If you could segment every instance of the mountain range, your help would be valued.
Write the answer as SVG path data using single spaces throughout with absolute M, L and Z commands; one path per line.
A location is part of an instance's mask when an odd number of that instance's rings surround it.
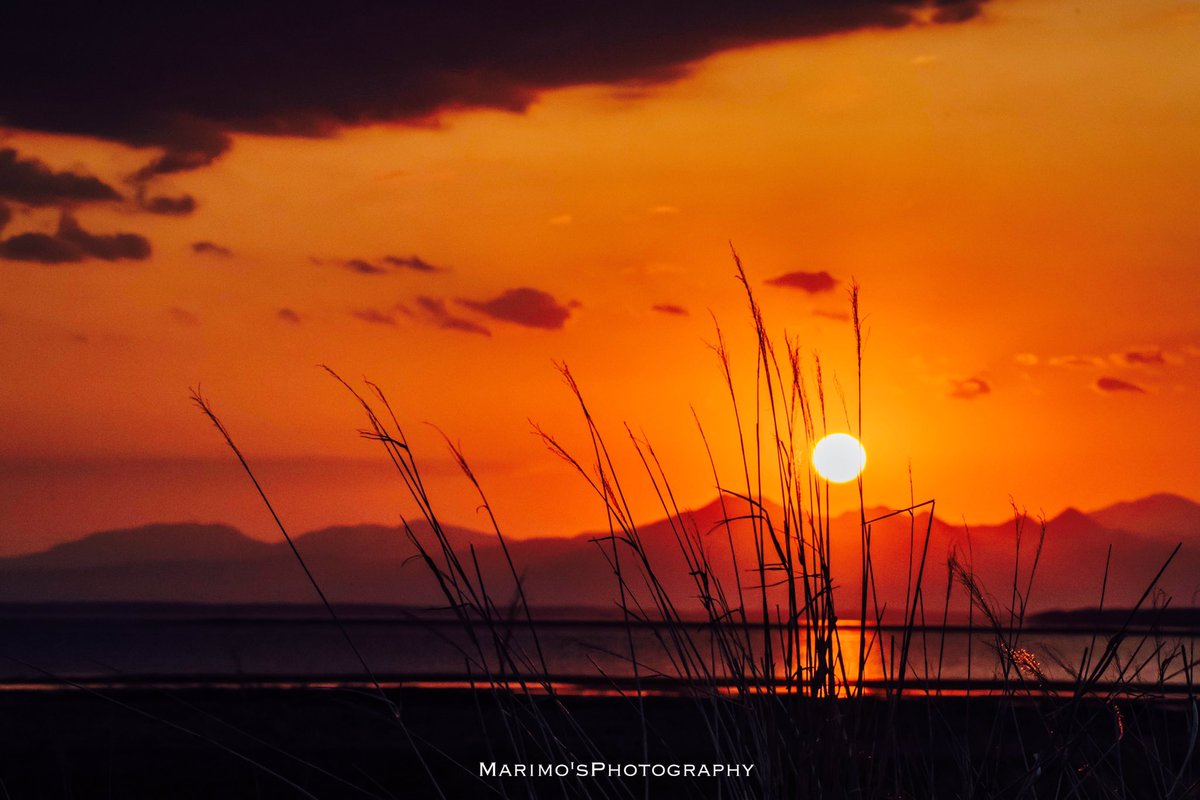
M 1018 548 L 1016 522 L 967 528 L 924 514 L 894 516 L 871 525 L 874 592 L 883 607 L 898 613 L 919 564 L 926 532 L 930 533 L 922 583 L 927 612 L 944 607 L 950 553 L 968 567 L 1000 608 L 1011 604 L 1014 579 L 1024 594 L 1036 556 L 1037 568 L 1030 593 L 1029 610 L 1097 607 L 1103 589 L 1106 607 L 1134 605 L 1178 543 L 1185 545 L 1159 581 L 1156 602 L 1169 595 L 1174 606 L 1193 606 L 1200 595 L 1200 505 L 1182 497 L 1159 494 L 1085 513 L 1071 508 L 1045 522 L 1045 538 L 1039 552 L 1040 522 L 1024 521 Z M 37 553 L 0 559 L 0 603 L 99 602 L 312 603 L 316 595 L 286 542 L 264 543 L 226 525 L 187 522 L 99 532 Z M 446 598 L 405 532 L 396 526 L 358 525 L 329 527 L 295 536 L 295 545 L 330 600 L 343 603 L 390 603 L 424 607 L 446 606 Z M 744 502 L 728 498 L 639 527 L 639 535 L 657 580 L 682 609 L 697 609 L 698 584 L 680 553 L 675 530 L 691 530 L 709 555 L 711 574 L 731 593 L 738 577 L 748 594 L 759 584 L 753 535 Z M 508 550 L 531 605 L 612 608 L 618 593 L 607 534 L 586 533 L 571 537 L 507 540 Z M 505 554 L 495 536 L 460 527 L 442 528 L 465 571 L 482 579 L 490 596 L 503 608 L 517 592 Z M 862 538 L 858 511 L 830 520 L 835 596 L 844 617 L 859 604 Z M 617 550 L 635 593 L 647 591 L 631 552 L 622 545 Z M 442 558 L 428 523 L 413 524 L 413 535 Z M 954 589 L 951 609 L 966 609 L 965 592 Z M 882 516 L 887 509 L 867 509 L 867 519 Z M 772 518 L 779 519 L 782 510 L 768 506 Z

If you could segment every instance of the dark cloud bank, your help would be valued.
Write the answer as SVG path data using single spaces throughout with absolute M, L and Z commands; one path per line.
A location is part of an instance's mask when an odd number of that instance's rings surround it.
M 777 276 L 766 281 L 767 285 L 800 290 L 810 294 L 814 294 L 831 291 L 838 285 L 838 281 L 826 271 L 812 272 L 794 271 Z
M 719 51 L 755 44 L 921 24 L 954 24 L 977 17 L 985 0 L 833 0 L 739 4 L 711 0 L 570 4 L 545 0 L 525 4 L 360 2 L 351 6 L 326 0 L 302 4 L 274 0 L 236 4 L 143 1 L 113 4 L 84 1 L 15 0 L 6 5 L 0 43 L 0 124 L 24 129 L 93 136 L 130 145 L 159 147 L 162 153 L 131 177 L 137 182 L 208 165 L 229 147 L 231 131 L 314 136 L 373 121 L 426 122 L 446 108 L 525 109 L 542 90 L 589 83 L 618 84 L 634 89 L 680 77 L 692 63 Z
M 0 196 L 28 206 L 43 206 L 87 202 L 119 200 L 122 194 L 98 178 L 69 171 L 55 171 L 36 158 L 23 157 L 13 148 L 0 149 Z
M 461 299 L 457 301 L 464 307 L 493 318 L 527 327 L 554 330 L 561 329 L 571 315 L 571 310 L 577 303 L 562 304 L 548 293 L 534 288 L 523 287 L 509 290 L 490 300 L 480 301 Z
M 19 234 L 0 241 L 0 258 L 9 260 L 33 262 L 47 265 L 79 262 L 89 258 L 95 258 L 108 261 L 127 260 L 141 261 L 150 258 L 151 244 L 141 235 L 130 233 L 119 233 L 111 235 L 100 235 L 89 233 L 68 213 L 63 212 L 56 234 L 28 233 Z

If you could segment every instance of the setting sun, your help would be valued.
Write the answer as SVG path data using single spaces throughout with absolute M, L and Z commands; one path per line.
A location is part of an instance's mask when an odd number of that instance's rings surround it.
M 819 475 L 828 481 L 835 483 L 844 483 L 855 479 L 862 472 L 866 462 L 866 451 L 860 442 L 850 434 L 842 433 L 834 433 L 820 440 L 813 449 L 812 463 Z

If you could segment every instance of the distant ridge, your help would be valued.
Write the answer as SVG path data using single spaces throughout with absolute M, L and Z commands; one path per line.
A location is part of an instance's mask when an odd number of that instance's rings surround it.
M 1174 494 L 1162 493 L 1145 497 L 1138 500 L 1118 503 L 1091 513 L 1091 517 L 1105 527 L 1158 536 L 1177 537 L 1181 540 L 1200 538 L 1200 504 Z
M 77 540 L 56 545 L 42 552 L 0 560 L 5 569 L 84 569 L 118 564 L 153 563 L 175 561 L 231 561 L 265 557 L 272 549 L 272 545 L 247 537 L 235 528 L 222 524 L 187 523 L 157 523 L 126 529 L 111 530 L 94 533 Z
M 99 602 L 302 604 L 314 602 L 313 592 L 285 542 L 268 543 L 250 538 L 228 525 L 186 522 L 100 532 L 29 555 L 0 559 L 0 603 Z M 1113 549 L 1107 605 L 1133 604 L 1178 541 L 1186 546 L 1164 578 L 1163 588 L 1174 596 L 1174 605 L 1191 606 L 1200 595 L 1200 505 L 1176 495 L 1159 494 L 1085 513 L 1071 507 L 1050 520 L 1030 607 L 1043 610 L 1095 606 L 1110 545 Z M 333 526 L 295 536 L 296 546 L 334 602 L 398 604 L 420 608 L 445 607 L 446 601 L 403 528 L 377 525 Z M 902 599 L 912 568 L 910 541 L 921 547 L 927 524 L 931 533 L 925 578 L 926 598 L 945 596 L 948 557 L 955 552 L 987 585 L 1000 589 L 1012 582 L 1015 530 L 1013 523 L 963 529 L 919 513 L 914 519 L 902 514 L 874 524 L 872 537 L 876 587 L 881 597 Z M 726 496 L 672 520 L 663 519 L 638 527 L 651 563 L 674 599 L 682 605 L 695 604 L 699 591 L 679 553 L 675 535 L 681 529 L 698 538 L 711 560 L 712 572 L 731 588 L 735 556 L 745 585 L 755 586 L 753 531 L 745 501 Z M 594 540 L 608 536 L 606 531 L 567 537 L 507 541 L 529 599 L 539 607 L 612 607 L 615 587 L 612 570 Z M 472 550 L 492 598 L 506 605 L 516 593 L 511 574 L 494 536 L 449 525 L 443 530 L 457 552 Z M 860 540 L 857 511 L 833 519 L 835 574 L 840 592 L 856 585 Z M 427 522 L 414 523 L 413 534 L 422 542 L 434 543 Z M 1040 525 L 1031 518 L 1024 523 L 1024 537 L 1037 537 Z M 1021 569 L 1030 567 L 1032 549 L 1025 547 Z M 767 511 L 777 520 L 781 510 L 768 506 Z

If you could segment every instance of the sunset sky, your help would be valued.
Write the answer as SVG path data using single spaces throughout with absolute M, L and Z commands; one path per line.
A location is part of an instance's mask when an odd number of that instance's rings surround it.
M 358 436 L 360 411 L 317 364 L 381 384 L 408 430 L 448 519 L 483 525 L 431 422 L 463 447 L 507 531 L 520 537 L 598 529 L 604 517 L 582 481 L 532 435 L 530 421 L 582 447 L 579 412 L 553 364 L 568 363 L 624 461 L 639 517 L 661 516 L 624 440 L 623 422 L 651 438 L 683 504 L 704 504 L 716 494 L 690 408 L 694 408 L 731 483 L 738 445 L 714 352 L 714 315 L 727 335 L 740 390 L 753 396 L 752 331 L 728 245 L 742 256 L 772 332 L 795 336 L 836 375 L 854 411 L 853 334 L 846 319 L 849 280 L 860 282 L 867 333 L 864 399 L 867 503 L 905 505 L 911 465 L 917 500 L 935 497 L 946 520 L 998 521 L 1010 501 L 1051 514 L 1166 490 L 1200 498 L 1200 224 L 1200 2 L 1173 0 L 862 1 L 745 8 L 719 3 L 598 4 L 585 14 L 552 2 L 407 12 L 387 4 L 259 4 L 223 11 L 210 4 L 150 4 L 111 15 L 97 4 L 17 3 L 0 41 L 0 420 L 0 554 L 25 551 L 96 529 L 159 520 L 225 520 L 266 538 L 270 522 L 187 393 L 199 385 L 262 475 L 284 519 L 298 530 L 336 522 L 396 522 L 406 507 L 380 450 Z M 858 501 L 848 488 L 834 494 L 842 508 Z

